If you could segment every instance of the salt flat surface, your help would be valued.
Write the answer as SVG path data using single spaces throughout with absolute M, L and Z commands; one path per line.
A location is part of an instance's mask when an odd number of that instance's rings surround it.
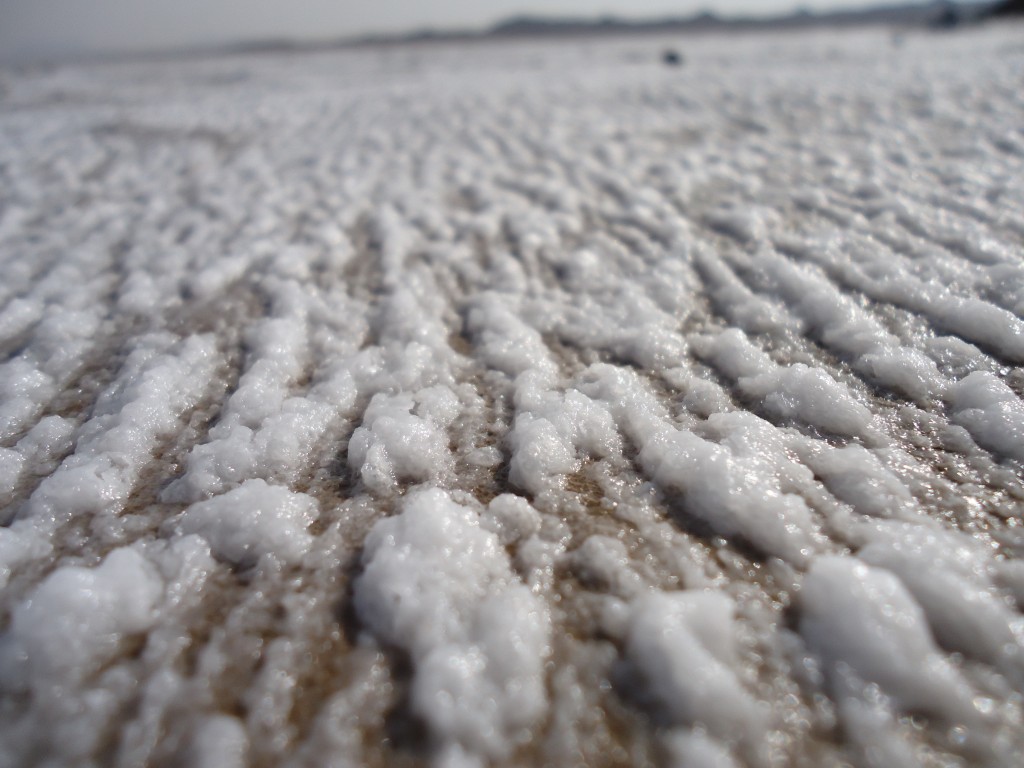
M 125 63 L 0 72 L 0 766 L 382 766 L 386 765 L 1011 766 L 1024 750 L 1024 30 L 1010 27 L 894 39 L 885 31 L 413 47 Z M 680 46 L 686 67 L 660 66 L 662 45 Z

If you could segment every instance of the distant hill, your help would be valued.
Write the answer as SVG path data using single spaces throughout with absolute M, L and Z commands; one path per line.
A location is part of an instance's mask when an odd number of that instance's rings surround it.
M 1000 5 L 994 2 L 958 3 L 936 0 L 926 4 L 896 4 L 818 13 L 802 10 L 789 14 L 769 17 L 741 16 L 722 17 L 706 12 L 691 16 L 636 20 L 607 16 L 594 19 L 572 18 L 556 18 L 529 15 L 514 17 L 500 22 L 480 35 L 486 37 L 504 37 L 656 32 L 696 32 L 719 29 L 787 29 L 807 27 L 838 27 L 875 25 L 932 26 L 979 20 L 999 8 L 1012 6 L 1020 12 L 1023 0 L 1008 0 Z
M 934 0 L 929 3 L 897 3 L 871 7 L 818 13 L 802 10 L 780 16 L 719 16 L 709 12 L 686 16 L 673 16 L 638 20 L 605 15 L 596 18 L 576 17 L 552 17 L 540 15 L 519 15 L 501 21 L 487 29 L 471 31 L 421 30 L 410 34 L 370 36 L 352 42 L 359 44 L 373 44 L 436 40 L 442 41 L 540 37 L 565 37 L 657 33 L 698 33 L 711 31 L 791 29 L 825 27 L 889 26 L 908 27 L 949 27 L 981 20 L 990 16 L 997 7 L 1008 6 L 1021 7 L 1021 0 L 966 2 L 952 2 L 948 0 Z
M 993 16 L 1017 16 L 1024 15 L 1024 0 L 1005 0 L 994 7 L 991 12 Z

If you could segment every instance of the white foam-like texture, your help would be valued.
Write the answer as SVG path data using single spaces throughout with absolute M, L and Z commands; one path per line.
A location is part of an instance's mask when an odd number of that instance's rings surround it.
M 352 46 L 260 46 L 220 53 L 0 67 L 0 768 L 119 765 L 452 766 L 659 764 L 704 767 L 1014 765 L 1024 753 L 1024 371 L 1024 175 L 1018 26 L 992 20 L 939 35 L 856 26 L 691 35 L 503 36 L 500 46 L 456 40 Z M 670 48 L 685 65 L 664 65 Z
M 732 329 L 712 339 L 699 339 L 698 350 L 709 358 L 731 378 L 735 379 L 744 395 L 757 401 L 773 416 L 780 419 L 797 419 L 825 430 L 842 434 L 860 435 L 867 429 L 871 418 L 870 411 L 851 397 L 850 393 L 825 371 L 799 363 L 789 366 L 776 366 L 766 354 L 752 345 L 738 329 Z
M 901 709 L 931 712 L 956 723 L 973 715 L 972 691 L 954 667 L 939 651 L 921 607 L 896 577 L 888 571 L 870 567 L 852 558 L 826 555 L 812 564 L 800 592 L 801 609 L 800 630 L 810 647 L 822 656 L 834 676 L 843 676 L 847 670 L 864 682 L 877 684 Z
M 285 488 L 269 485 L 261 479 L 247 481 L 237 488 L 215 498 L 194 504 L 185 512 L 178 524 L 178 529 L 185 534 L 198 534 L 208 541 L 213 551 L 222 558 L 239 565 L 251 564 L 263 554 L 272 554 L 285 562 L 299 561 L 308 550 L 313 538 L 307 529 L 318 517 L 318 508 L 316 500 L 304 494 L 292 492 Z
M 5 636 L 0 670 L 5 681 L 28 681 L 35 685 L 43 683 L 56 689 L 95 670 L 99 664 L 113 656 L 124 637 L 147 630 L 156 619 L 156 608 L 162 595 L 164 585 L 159 575 L 147 559 L 132 549 L 114 550 L 97 568 L 67 566 L 52 572 L 35 590 L 29 599 L 19 605 L 12 615 L 10 631 Z
M 967 428 L 980 445 L 1001 455 L 1024 461 L 1024 404 L 1009 387 L 989 372 L 973 372 L 951 388 L 953 420 Z
M 990 662 L 1018 681 L 1024 677 L 1024 636 L 1021 618 L 996 589 L 992 580 L 991 565 L 984 551 L 970 537 L 924 525 L 891 524 L 878 527 L 869 544 L 858 552 L 858 558 L 871 565 L 884 568 L 895 573 L 921 606 L 938 641 L 948 649 Z
M 440 748 L 456 745 L 476 755 L 506 757 L 517 737 L 537 721 L 548 705 L 544 682 L 545 661 L 550 652 L 550 623 L 546 606 L 518 580 L 496 535 L 481 527 L 477 511 L 455 502 L 441 490 L 424 490 L 405 500 L 400 514 L 376 524 L 367 539 L 363 572 L 356 585 L 355 602 L 361 618 L 383 642 L 400 647 L 413 657 L 416 667 L 411 696 L 416 714 L 427 722 Z
M 767 719 L 756 701 L 737 678 L 733 670 L 737 660 L 732 601 L 720 594 L 696 592 L 646 594 L 634 603 L 626 643 L 627 656 L 639 670 L 652 692 L 679 724 L 703 726 L 718 739 L 729 741 L 755 741 L 762 735 Z

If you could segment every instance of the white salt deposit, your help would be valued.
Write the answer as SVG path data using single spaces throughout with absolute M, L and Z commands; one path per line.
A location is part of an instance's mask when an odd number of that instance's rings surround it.
M 672 766 L 695 768 L 736 768 L 739 764 L 721 744 L 700 731 L 687 731 L 681 730 L 672 733 L 666 737 L 666 749 Z
M 858 444 L 852 444 L 841 448 L 833 449 L 825 448 L 803 459 L 807 465 L 823 483 L 832 494 L 840 500 L 849 504 L 859 513 L 879 517 L 902 517 L 915 513 L 917 506 L 908 488 L 896 475 L 889 471 L 875 454 Z
M 1003 456 L 1024 460 L 1024 404 L 1008 386 L 990 373 L 975 371 L 953 386 L 950 393 L 954 422 L 967 428 L 979 444 Z
M 696 348 L 699 354 L 707 357 L 731 379 L 736 380 L 740 391 L 747 397 L 756 399 L 772 415 L 780 419 L 796 419 L 828 431 L 840 434 L 855 435 L 864 433 L 872 418 L 869 410 L 854 400 L 848 391 L 825 371 L 799 363 L 787 367 L 775 365 L 767 355 L 749 342 L 740 330 L 732 329 L 710 339 L 701 338 Z
M 189 762 L 198 768 L 241 768 L 249 764 L 248 741 L 243 725 L 235 718 L 221 715 L 209 718 L 199 727 L 190 745 Z
M 991 663 L 1013 679 L 1020 680 L 1024 674 L 1024 622 L 992 582 L 992 566 L 985 550 L 969 537 L 928 525 L 882 525 L 871 536 L 869 544 L 858 552 L 858 558 L 871 565 L 884 568 L 896 575 L 923 608 L 934 636 L 944 647 Z
M 990 25 L 939 34 L 878 29 L 761 34 L 503 41 L 502 45 L 425 44 L 4 69 L 0 74 L 0 722 L 0 768 L 83 766 L 677 765 L 692 768 L 1010 766 L 1024 753 L 1024 371 L 1024 157 L 1021 128 L 1019 28 Z M 664 68 L 657 54 L 666 46 L 684 51 L 686 67 Z
M 837 691 L 851 684 L 845 677 L 852 675 L 857 682 L 875 684 L 903 710 L 928 712 L 954 723 L 975 719 L 970 688 L 952 664 L 939 652 L 920 606 L 896 577 L 888 571 L 870 567 L 852 558 L 825 556 L 813 563 L 801 588 L 800 597 L 801 610 L 800 631 L 811 649 L 823 658 Z
M 481 516 L 480 524 L 497 535 L 500 542 L 505 546 L 526 539 L 540 532 L 542 521 L 540 514 L 523 498 L 512 494 L 502 494 L 491 501 Z
M 97 568 L 66 566 L 51 573 L 13 613 L 9 632 L 5 635 L 0 673 L 5 681 L 17 687 L 74 684 L 95 670 L 99 664 L 114 656 L 124 637 L 148 629 L 156 619 L 155 611 L 164 586 L 154 567 L 135 549 L 114 550 Z
M 307 529 L 318 517 L 317 501 L 304 494 L 291 492 L 286 488 L 271 486 L 261 479 L 247 481 L 233 490 L 209 500 L 193 504 L 186 510 L 177 527 L 184 534 L 198 534 L 208 542 L 214 553 L 232 563 L 240 565 L 251 564 L 262 555 L 271 553 L 285 562 L 297 562 L 308 551 L 313 539 Z
M 543 672 L 550 649 L 550 623 L 547 606 L 516 577 L 496 535 L 481 527 L 477 512 L 452 500 L 442 491 L 431 488 L 407 498 L 399 515 L 377 523 L 366 539 L 363 573 L 355 584 L 355 605 L 361 618 L 380 640 L 410 653 L 416 665 L 411 692 L 412 708 L 429 726 L 442 756 L 455 747 L 473 757 L 507 757 L 513 746 L 543 714 L 547 706 Z
M 363 423 L 354 433 L 349 444 L 348 459 L 350 467 L 357 472 L 367 487 L 379 493 L 390 491 L 400 481 L 422 481 L 434 478 L 443 473 L 449 463 L 448 442 L 444 429 L 457 415 L 457 401 L 452 409 L 442 408 L 437 416 L 424 418 L 412 412 L 416 404 L 411 396 L 376 395 L 363 415 Z
M 645 595 L 634 602 L 626 643 L 626 655 L 638 668 L 652 694 L 668 711 L 673 719 L 680 724 L 702 726 L 715 737 L 723 741 L 756 743 L 763 736 L 766 720 L 765 713 L 737 678 L 734 669 L 738 661 L 735 646 L 734 606 L 726 596 L 712 593 L 680 592 Z

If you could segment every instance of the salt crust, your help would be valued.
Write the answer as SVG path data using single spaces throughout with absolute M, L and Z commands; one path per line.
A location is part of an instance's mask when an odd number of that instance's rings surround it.
M 496 535 L 480 526 L 478 514 L 438 489 L 420 491 L 404 500 L 400 514 L 377 523 L 367 538 L 363 572 L 356 584 L 355 602 L 361 618 L 381 640 L 409 652 L 416 664 L 411 695 L 413 710 L 429 724 L 441 754 L 464 753 L 481 758 L 508 757 L 516 734 L 542 716 L 547 706 L 544 678 L 544 663 L 550 652 L 550 621 L 546 605 L 517 579 Z
M 299 562 L 308 550 L 313 540 L 307 529 L 319 517 L 316 500 L 304 494 L 292 492 L 285 488 L 270 486 L 261 479 L 247 480 L 237 488 L 207 501 L 199 502 L 189 507 L 177 525 L 182 534 L 199 534 L 206 540 L 217 555 L 236 565 L 251 565 L 260 555 L 271 554 L 286 562 Z
M 1018 395 L 1024 351 L 1020 113 L 1012 33 L 987 29 L 896 46 L 882 33 L 690 41 L 687 71 L 664 73 L 628 42 L 425 52 L 414 68 L 375 50 L 4 72 L 0 84 L 0 261 L 0 608 L 0 766 L 180 763 L 234 767 L 257 757 L 297 765 L 384 760 L 387 715 L 406 705 L 437 765 L 500 764 L 541 755 L 548 762 L 660 756 L 687 766 L 784 765 L 812 754 L 865 766 L 940 764 L 1009 765 L 1020 752 L 1024 584 L 1019 533 L 1024 408 Z M 343 637 L 339 603 L 355 610 Z

